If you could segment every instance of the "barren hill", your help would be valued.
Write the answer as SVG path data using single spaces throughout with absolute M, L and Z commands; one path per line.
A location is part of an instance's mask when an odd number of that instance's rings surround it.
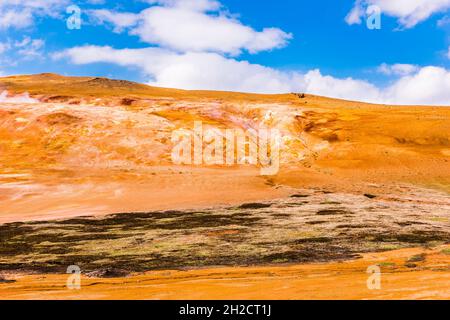
M 121 80 L 41 74 L 0 78 L 0 265 L 0 293 L 7 298 L 32 297 L 75 296 L 64 287 L 66 266 L 77 264 L 89 279 L 83 277 L 83 297 L 221 298 L 232 293 L 242 298 L 271 298 L 275 295 L 291 299 L 307 295 L 319 298 L 449 298 L 448 247 L 450 236 L 450 107 L 380 106 L 295 93 L 280 95 L 262 95 L 225 92 L 191 91 L 157 88 Z M 282 136 L 279 173 L 263 177 L 258 167 L 250 165 L 175 165 L 171 159 L 174 130 L 188 131 L 200 120 L 205 128 L 250 130 L 264 127 L 278 129 Z M 383 291 L 368 291 L 366 287 L 366 267 L 375 264 L 383 268 Z M 174 268 L 203 269 L 179 272 L 166 271 Z M 217 266 L 230 267 L 225 269 L 204 269 Z
M 68 77 L 52 74 L 0 77 L 0 91 L 7 90 L 9 97 L 28 92 L 34 100 L 13 103 L 7 98 L 0 102 L 0 168 L 2 211 L 1 221 L 22 219 L 112 212 L 222 204 L 279 197 L 289 193 L 290 188 L 313 188 L 363 193 L 387 193 L 403 184 L 411 184 L 448 191 L 450 182 L 450 107 L 382 106 L 300 94 L 266 95 L 226 92 L 192 91 L 157 88 L 127 81 L 82 77 Z M 280 173 L 272 177 L 261 177 L 257 168 L 246 166 L 174 166 L 169 157 L 172 149 L 171 134 L 176 129 L 192 129 L 194 121 L 201 121 L 208 127 L 250 129 L 262 124 L 280 130 L 283 136 Z

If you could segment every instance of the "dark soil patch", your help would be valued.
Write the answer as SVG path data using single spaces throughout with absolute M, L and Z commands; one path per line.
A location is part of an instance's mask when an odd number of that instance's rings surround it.
M 325 224 L 328 222 L 326 221 L 309 221 L 305 223 L 309 225 L 314 225 Z
M 365 229 L 368 227 L 364 225 L 354 225 L 346 224 L 344 225 L 340 225 L 336 226 L 336 229 Z
M 272 217 L 282 219 L 287 219 L 291 217 L 293 215 L 287 214 L 273 214 Z
M 196 268 L 218 266 L 232 266 L 265 265 L 277 263 L 305 263 L 339 261 L 357 258 L 357 253 L 380 250 L 386 242 L 406 246 L 429 245 L 435 241 L 450 243 L 450 234 L 439 230 L 433 232 L 432 226 L 420 229 L 420 225 L 402 229 L 394 222 L 388 226 L 380 222 L 374 217 L 353 225 L 352 213 L 344 208 L 331 206 L 316 213 L 303 211 L 299 209 L 284 209 L 286 201 L 278 202 L 271 203 L 248 203 L 243 206 L 199 211 L 177 211 L 122 213 L 99 218 L 87 217 L 63 220 L 0 225 L 0 271 L 17 271 L 27 273 L 66 273 L 68 265 L 78 265 L 84 274 L 94 277 L 123 277 L 131 273 L 158 270 Z M 303 235 L 314 229 L 314 225 L 326 224 L 331 221 L 341 223 L 333 230 L 319 226 L 320 232 L 317 236 L 308 238 Z M 306 195 L 293 195 L 292 198 L 306 198 Z
M 334 215 L 343 215 L 352 214 L 354 213 L 341 209 L 326 209 L 322 210 L 319 210 L 317 213 L 317 215 L 325 216 Z
M 396 224 L 401 227 L 407 227 L 413 225 L 413 223 L 409 222 L 397 222 Z
M 318 237 L 314 238 L 310 238 L 300 239 L 293 242 L 297 244 L 312 243 L 329 243 L 333 241 L 333 239 L 332 238 L 324 237 Z
M 239 209 L 258 209 L 269 208 L 273 205 L 272 204 L 254 203 L 247 203 L 249 204 L 244 204 L 239 207 Z
M 201 228 L 208 228 L 233 225 L 240 225 L 249 226 L 253 225 L 261 220 L 261 218 L 251 217 L 245 213 L 223 214 L 218 214 L 203 212 L 189 212 L 170 211 L 166 212 L 140 213 L 128 213 L 112 215 L 102 219 L 75 219 L 59 222 L 60 225 L 78 225 L 87 231 L 99 226 L 102 230 L 108 230 L 119 226 L 121 230 L 177 230 Z M 97 234 L 96 238 L 108 237 L 108 235 Z
M 386 234 L 366 235 L 373 238 L 372 242 L 386 242 L 390 243 L 395 242 L 401 243 L 416 244 L 425 244 L 436 241 L 443 242 L 447 243 L 450 242 L 450 234 L 445 232 L 437 231 L 426 231 L 417 230 L 410 233 L 400 233 L 396 234 L 392 233 Z
M 120 278 L 128 276 L 130 274 L 127 271 L 113 268 L 107 268 L 105 269 L 101 269 L 87 273 L 86 275 L 89 277 L 96 278 Z
M 412 269 L 419 267 L 415 264 L 413 263 L 412 263 L 405 263 L 405 267 Z
M 0 277 L 0 284 L 6 284 L 15 283 L 16 281 L 17 280 L 12 280 L 6 279 L 2 277 Z
M 123 98 L 121 101 L 121 105 L 127 106 L 131 106 L 136 100 L 135 99 L 127 98 Z
M 267 263 L 275 262 L 279 261 L 283 261 L 291 263 L 302 263 L 321 262 L 345 260 L 355 259 L 359 257 L 358 255 L 347 249 L 336 246 L 328 246 L 324 247 L 318 246 L 308 247 L 303 249 L 287 251 L 268 255 L 263 258 Z
M 409 258 L 407 262 L 410 263 L 424 262 L 426 259 L 426 254 L 418 254 L 420 255 L 416 255 L 410 258 Z

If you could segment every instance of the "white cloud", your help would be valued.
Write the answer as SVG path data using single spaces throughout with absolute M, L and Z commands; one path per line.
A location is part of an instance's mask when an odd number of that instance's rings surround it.
M 8 53 L 14 52 L 14 59 L 16 60 L 38 58 L 44 55 L 43 49 L 45 45 L 45 41 L 42 39 L 33 39 L 28 36 L 24 36 L 21 40 L 11 41 L 9 38 L 6 42 L 0 43 L 0 54 L 4 54 L 6 57 Z
M 365 14 L 366 8 L 371 5 L 379 6 L 384 14 L 397 18 L 400 25 L 405 28 L 410 28 L 427 19 L 434 14 L 440 12 L 444 12 L 450 8 L 450 0 L 357 0 L 355 3 L 353 8 L 347 16 L 346 20 L 348 24 L 357 24 L 361 23 L 361 19 Z
M 104 10 L 93 10 L 92 15 L 103 22 L 112 23 L 116 32 L 129 28 L 131 34 L 136 35 L 144 42 L 181 52 L 215 52 L 223 54 L 239 55 L 244 50 L 253 53 L 284 47 L 293 36 L 277 28 L 265 28 L 259 31 L 245 25 L 222 10 L 219 2 L 211 0 L 148 0 L 152 6 L 144 10 L 139 14 L 126 13 Z
M 66 5 L 70 2 L 67 0 L 25 0 L 27 1 L 21 0 L 2 0 L 0 3 L 0 8 L 10 8 L 27 9 L 44 12 L 49 15 L 56 16 L 55 8 L 59 8 L 64 5 Z
M 432 66 L 421 68 L 416 74 L 401 78 L 386 90 L 386 96 L 388 100 L 398 102 L 402 104 L 416 104 L 439 105 L 450 105 L 450 70 Z
M 0 54 L 2 54 L 9 50 L 10 48 L 10 44 L 7 42 L 3 42 L 5 43 L 0 43 Z
M 281 92 L 290 90 L 293 76 L 259 65 L 227 58 L 215 53 L 198 52 L 178 53 L 165 49 L 158 48 L 132 49 L 117 50 L 110 47 L 84 46 L 67 50 L 54 56 L 56 58 L 68 57 L 74 64 L 86 64 L 100 62 L 107 62 L 125 66 L 134 66 L 140 69 L 153 80 L 149 84 L 165 87 L 174 87 L 188 89 L 199 89 L 268 92 Z
M 155 4 L 162 5 L 168 7 L 176 7 L 190 10 L 199 11 L 215 11 L 219 10 L 222 6 L 220 2 L 216 0 L 147 0 L 146 2 L 151 4 Z
M 97 5 L 104 4 L 106 0 L 87 0 L 85 1 L 89 4 Z
M 390 65 L 385 63 L 382 63 L 377 69 L 378 72 L 386 75 L 390 75 L 403 76 L 412 74 L 418 71 L 419 67 L 415 65 L 409 64 L 394 64 Z
M 25 28 L 33 25 L 35 17 L 46 16 L 57 17 L 60 9 L 70 2 L 67 0 L 0 0 L 0 29 L 16 28 L 17 29 Z
M 44 56 L 44 52 L 45 42 L 43 39 L 34 39 L 28 36 L 24 36 L 21 40 L 11 41 L 13 40 L 9 39 L 2 43 L 0 43 L 0 54 L 2 54 L 8 59 L 12 59 L 10 53 L 14 53 L 14 60 L 27 60 L 31 59 L 40 58 Z
M 42 49 L 43 49 L 45 45 L 45 41 L 42 39 L 33 39 L 29 37 L 24 37 L 22 41 L 18 42 L 16 42 L 14 46 L 18 49 L 17 53 L 20 58 L 27 59 L 37 58 L 42 57 L 44 53 L 43 53 Z
M 443 17 L 437 21 L 437 26 L 440 27 L 444 27 L 450 24 L 450 16 L 447 15 Z
M 285 45 L 290 36 L 281 30 L 274 28 L 267 28 L 260 32 L 243 25 L 236 20 L 223 15 L 213 16 L 198 11 L 186 10 L 183 8 L 170 8 L 158 7 L 148 9 L 143 12 L 143 21 L 140 26 L 132 31 L 133 34 L 139 35 L 143 41 L 159 45 L 181 51 L 211 51 L 223 53 L 239 54 L 242 49 L 246 49 L 252 53 L 281 47 Z
M 314 70 L 307 72 L 304 76 L 304 83 L 294 91 L 299 91 L 329 97 L 368 102 L 382 102 L 380 90 L 376 87 L 367 81 L 350 78 L 341 79 L 330 76 L 323 76 L 319 70 Z
M 2 9 L 0 6 L 0 29 L 15 28 L 23 28 L 31 25 L 33 21 L 32 14 L 30 10 L 18 11 L 14 9 Z
M 357 24 L 361 24 L 362 22 L 362 18 L 365 14 L 365 11 L 361 3 L 361 0 L 358 0 L 355 4 L 351 11 L 348 14 L 345 19 L 346 23 L 350 25 Z
M 99 24 L 103 24 L 108 23 L 114 25 L 114 32 L 118 33 L 123 32 L 124 29 L 134 26 L 139 22 L 140 16 L 139 14 L 129 13 L 122 13 L 108 10 L 104 9 L 97 10 L 91 10 L 87 12 L 93 19 L 94 23 Z

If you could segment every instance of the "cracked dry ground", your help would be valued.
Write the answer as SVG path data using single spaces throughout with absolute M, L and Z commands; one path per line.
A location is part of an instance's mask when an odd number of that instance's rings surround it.
M 122 277 L 132 273 L 159 270 L 187 269 L 217 266 L 281 265 L 292 263 L 307 263 L 341 261 L 355 259 L 364 253 L 419 247 L 433 248 L 450 243 L 450 200 L 447 193 L 404 185 L 398 195 L 385 196 L 332 193 L 322 190 L 293 190 L 291 197 L 259 203 L 249 203 L 234 207 L 224 207 L 201 210 L 117 214 L 104 217 L 85 217 L 66 220 L 5 224 L 0 226 L 0 273 L 65 273 L 67 266 L 75 264 L 80 266 L 84 274 L 94 277 Z

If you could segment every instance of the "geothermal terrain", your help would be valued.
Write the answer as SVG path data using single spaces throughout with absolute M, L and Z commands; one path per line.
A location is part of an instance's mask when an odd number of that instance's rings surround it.
M 238 298 L 242 299 L 425 298 L 450 299 L 450 108 L 417 106 L 380 106 L 295 93 L 280 95 L 259 95 L 224 92 L 190 91 L 156 88 L 130 82 L 100 78 L 66 77 L 53 74 L 0 78 L 0 297 L 7 299 L 59 298 L 64 299 L 109 299 L 113 298 L 178 299 Z M 279 130 L 282 135 L 280 170 L 275 176 L 260 176 L 260 167 L 248 165 L 220 166 L 175 166 L 171 159 L 173 130 L 192 130 L 195 121 L 202 121 L 204 128 L 255 130 L 261 126 Z M 69 265 L 79 265 L 83 274 L 82 289 L 75 292 L 66 289 L 66 270 Z M 370 291 L 366 287 L 367 268 L 372 265 L 380 266 L 385 280 L 382 290 Z

